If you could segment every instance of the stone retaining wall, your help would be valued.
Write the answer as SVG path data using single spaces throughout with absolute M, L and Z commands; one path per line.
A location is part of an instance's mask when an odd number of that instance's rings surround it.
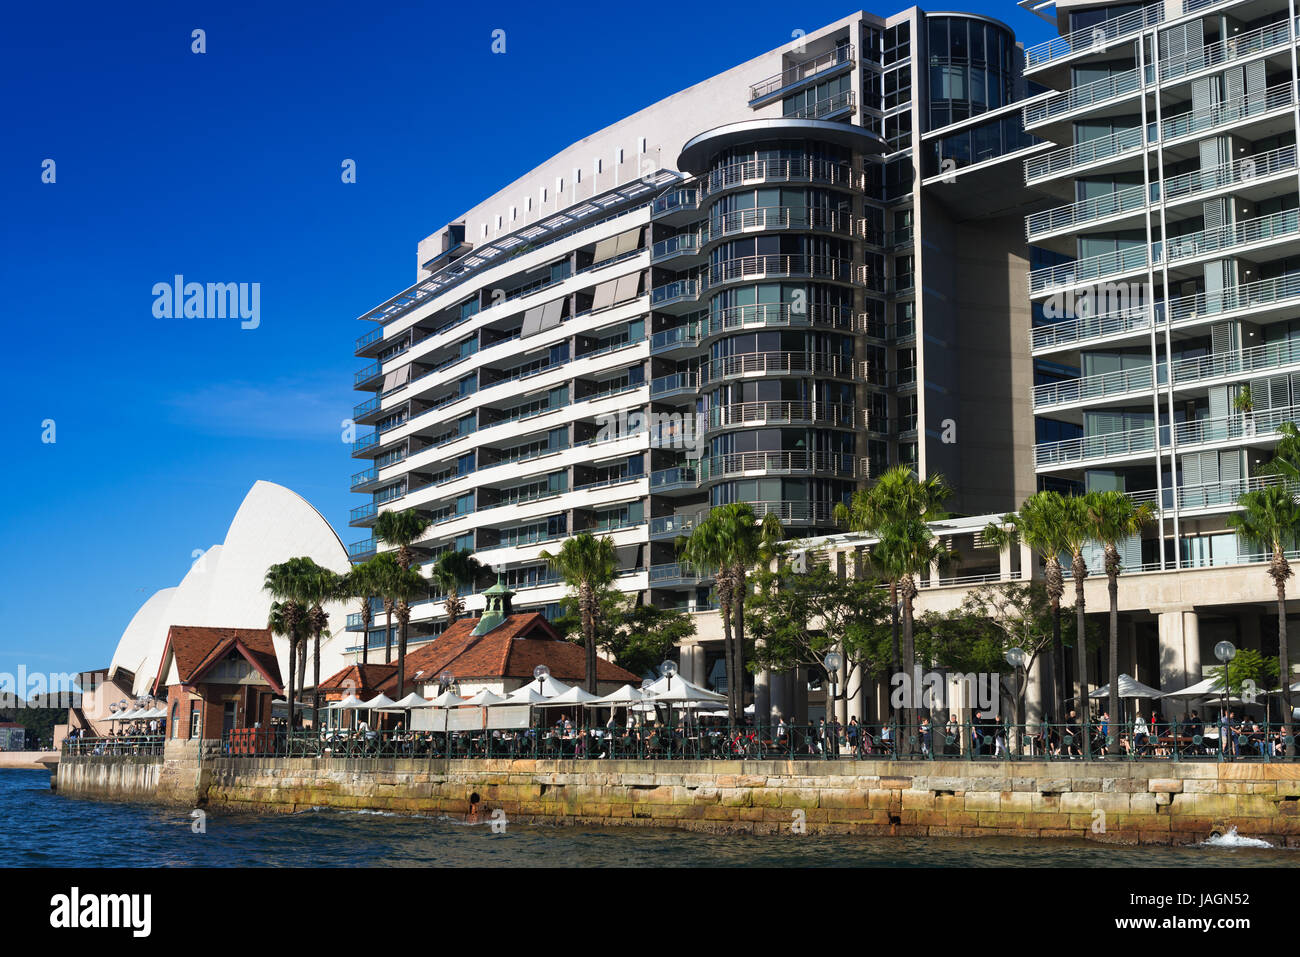
M 750 761 L 724 762 L 435 760 L 217 759 L 205 763 L 206 802 L 234 809 L 292 811 L 317 806 L 463 816 L 468 810 L 470 793 L 479 793 L 483 819 L 499 809 L 508 821 L 600 825 L 651 825 L 719 832 L 789 833 L 801 824 L 808 833 L 953 836 L 1079 837 L 1110 842 L 1194 843 L 1235 825 L 1242 834 L 1300 846 L 1300 764 L 1125 762 L 1045 763 Z
M 75 757 L 62 756 L 52 776 L 51 786 L 56 792 L 76 797 L 128 801 L 154 801 L 163 764 L 161 756 L 136 755 L 80 755 Z

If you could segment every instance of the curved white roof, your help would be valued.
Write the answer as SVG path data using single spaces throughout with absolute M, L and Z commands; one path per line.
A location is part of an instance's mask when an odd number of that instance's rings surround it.
M 137 613 L 120 640 L 112 663 L 136 672 L 135 693 L 145 693 L 155 679 L 170 625 L 249 628 L 266 628 L 272 597 L 262 589 L 267 567 L 295 556 L 305 556 L 341 574 L 351 568 L 346 549 L 334 530 L 315 508 L 289 489 L 260 480 L 253 485 L 234 516 L 223 543 L 209 548 L 193 565 L 178 587 L 158 591 Z M 330 616 L 329 635 L 322 638 L 321 659 L 322 678 L 343 668 L 347 609 L 341 602 L 325 606 Z M 277 639 L 275 643 L 282 675 L 287 671 L 288 642 Z M 312 680 L 309 650 L 307 682 Z

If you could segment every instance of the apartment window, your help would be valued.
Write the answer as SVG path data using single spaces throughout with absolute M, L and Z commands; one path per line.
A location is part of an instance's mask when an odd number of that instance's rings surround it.
M 906 64 L 899 68 L 888 71 L 883 75 L 883 109 L 888 110 L 893 109 L 910 102 L 912 91 L 911 66 Z
M 201 737 L 202 726 L 201 717 L 201 702 L 196 701 L 191 703 L 190 724 L 190 739 L 197 739 Z
M 886 29 L 884 40 L 884 64 L 887 65 L 910 58 L 910 23 L 904 23 Z
M 885 137 L 891 152 L 895 152 L 906 149 L 911 146 L 912 119 L 910 109 L 891 116 L 887 116 L 884 123 Z

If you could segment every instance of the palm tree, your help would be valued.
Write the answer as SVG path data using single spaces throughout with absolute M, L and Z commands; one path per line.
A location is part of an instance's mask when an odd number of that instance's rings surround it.
M 484 567 L 469 550 L 451 550 L 440 555 L 433 566 L 431 577 L 441 590 L 446 593 L 444 606 L 448 619 L 448 623 L 454 623 L 465 611 L 464 601 L 458 592 L 461 587 L 471 584 L 482 572 Z
M 428 583 L 420 572 L 420 566 L 416 565 L 408 569 L 399 568 L 388 584 L 390 595 L 396 600 L 399 625 L 398 673 L 397 696 L 399 700 L 405 696 L 405 661 L 408 639 L 408 629 L 410 617 L 410 602 L 421 594 L 427 593 Z
M 298 557 L 268 567 L 263 586 L 278 604 L 279 626 L 278 633 L 289 639 L 289 662 L 287 684 L 288 727 L 291 731 L 294 726 L 294 665 L 297 646 L 302 639 L 302 627 L 310 606 L 310 597 L 307 580 L 309 573 L 303 563 L 311 560 Z
M 617 556 L 612 538 L 605 536 L 598 539 L 589 532 L 583 532 L 564 541 L 558 553 L 553 554 L 544 550 L 539 555 L 550 567 L 562 576 L 573 592 L 577 602 L 586 656 L 586 691 L 597 694 L 597 666 L 596 643 L 601 595 L 615 579 L 617 568 Z
M 375 537 L 397 547 L 397 562 L 404 569 L 409 569 L 413 563 L 413 556 L 410 546 L 424 534 L 432 524 L 431 520 L 414 509 L 408 509 L 400 512 L 388 511 L 380 513 L 373 528 Z
M 1271 555 L 1268 572 L 1276 587 L 1278 615 L 1279 670 L 1283 700 L 1283 714 L 1288 725 L 1292 725 L 1291 679 L 1286 628 L 1286 582 L 1294 574 L 1286 555 L 1286 548 L 1300 532 L 1300 507 L 1297 503 L 1297 487 L 1288 482 L 1241 494 L 1237 502 L 1243 511 L 1228 517 L 1227 524 L 1245 539 L 1269 551 Z
M 380 591 L 377 581 L 376 564 L 377 556 L 371 560 L 353 566 L 343 579 L 342 588 L 344 596 L 357 600 L 360 613 L 363 637 L 362 650 L 362 664 L 368 664 L 369 631 L 372 620 L 371 602 L 373 597 Z
M 1086 649 L 1083 637 L 1083 606 L 1082 583 L 1087 571 L 1081 560 L 1081 543 L 1078 539 L 1071 505 L 1065 497 L 1054 491 L 1043 490 L 1027 498 L 1018 513 L 1005 515 L 1001 524 L 989 523 L 984 532 L 984 539 L 1000 548 L 1023 542 L 1044 560 L 1044 585 L 1051 606 L 1055 665 L 1058 676 L 1056 692 L 1061 702 L 1047 709 L 1055 714 L 1064 701 L 1064 660 L 1060 615 L 1064 584 L 1061 554 L 1067 551 L 1079 557 L 1080 563 L 1072 568 L 1076 586 L 1079 636 L 1077 643 L 1077 697 L 1087 723 L 1086 699 L 1087 688 Z
M 724 627 L 724 662 L 727 675 L 729 719 L 736 725 L 744 720 L 744 613 L 750 570 L 761 561 L 770 560 L 785 533 L 779 518 L 774 512 L 767 512 L 760 518 L 749 503 L 733 503 L 713 508 L 708 515 L 679 546 L 679 560 L 703 574 L 713 573 Z
M 385 663 L 391 663 L 392 653 L 392 619 L 396 604 L 394 592 L 396 581 L 401 577 L 403 570 L 393 552 L 383 552 L 376 555 L 366 563 L 369 567 L 368 575 L 371 579 L 371 585 L 377 597 L 381 599 L 385 616 Z
M 1140 533 L 1143 527 L 1154 519 L 1154 510 L 1148 502 L 1138 506 L 1123 492 L 1113 490 L 1090 493 L 1083 497 L 1093 540 L 1104 547 L 1104 560 L 1110 604 L 1108 670 L 1110 681 L 1109 707 L 1111 718 L 1110 728 L 1117 728 L 1119 712 L 1118 661 L 1118 579 L 1121 569 L 1121 564 L 1118 546 L 1120 542 Z
M 1086 681 L 1086 619 L 1085 583 L 1089 572 L 1084 554 L 1087 544 L 1093 540 L 1093 528 L 1089 513 L 1089 495 L 1062 497 L 1063 511 L 1060 517 L 1066 549 L 1071 554 L 1071 574 L 1075 592 L 1076 642 L 1076 657 L 1079 673 L 1078 678 L 1081 688 Z M 1054 649 L 1058 661 L 1060 697 L 1059 708 L 1064 709 L 1065 693 L 1064 653 L 1058 644 Z M 1078 703 L 1087 724 L 1090 717 L 1087 708 L 1088 700 L 1082 690 Z M 1063 714 L 1058 709 L 1057 719 L 1062 720 Z
M 307 610 L 305 617 L 313 642 L 313 726 L 319 728 L 320 643 L 322 634 L 328 626 L 329 616 L 324 610 L 323 604 L 344 597 L 343 576 L 317 564 L 309 558 L 303 558 L 303 592 Z
M 902 595 L 905 579 L 915 598 L 915 583 L 911 577 L 916 554 L 907 534 L 911 519 L 919 519 L 922 525 L 948 517 L 939 507 L 953 493 L 939 473 L 920 480 L 908 465 L 898 465 L 884 472 L 871 487 L 857 491 L 848 505 L 836 505 L 835 517 L 851 529 L 878 538 L 870 554 L 871 562 L 889 585 L 893 618 L 893 674 L 903 673 L 904 664 L 910 682 L 914 665 L 910 621 L 906 626 L 907 635 L 900 650 L 900 610 L 903 603 L 911 607 L 910 600 Z
M 300 605 L 296 620 L 292 624 L 288 619 L 288 606 L 292 606 L 293 602 L 283 602 L 273 601 L 270 607 L 267 626 L 274 635 L 287 639 L 289 650 L 286 695 L 286 701 L 292 701 L 292 690 L 294 687 L 295 657 L 298 647 L 305 647 L 309 634 L 306 615 L 302 614 Z

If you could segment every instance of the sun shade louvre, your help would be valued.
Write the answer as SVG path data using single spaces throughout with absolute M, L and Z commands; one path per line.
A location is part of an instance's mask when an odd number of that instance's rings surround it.
M 593 294 L 592 312 L 607 308 L 614 304 L 616 288 L 620 280 L 612 280 L 600 284 L 595 287 Z
M 386 393 L 407 383 L 410 377 L 410 366 L 409 364 L 396 370 L 386 373 L 382 391 Z
M 625 232 L 616 237 L 617 245 L 613 255 L 622 255 L 636 250 L 640 248 L 641 244 L 642 228 L 638 228 L 630 231 Z
M 526 338 L 532 336 L 541 331 L 541 323 L 544 310 L 544 306 L 537 306 L 527 310 L 524 315 L 520 338 Z
M 561 298 L 546 304 L 540 322 L 540 327 L 538 331 L 545 331 L 559 326 L 561 323 L 563 308 L 565 300 Z
M 640 273 L 635 273 L 631 275 L 620 277 L 617 281 L 617 287 L 614 298 L 614 304 L 625 302 L 637 298 L 640 281 Z
M 598 241 L 596 245 L 593 260 L 593 264 L 600 263 L 617 255 L 617 245 L 620 237 L 616 236 Z

